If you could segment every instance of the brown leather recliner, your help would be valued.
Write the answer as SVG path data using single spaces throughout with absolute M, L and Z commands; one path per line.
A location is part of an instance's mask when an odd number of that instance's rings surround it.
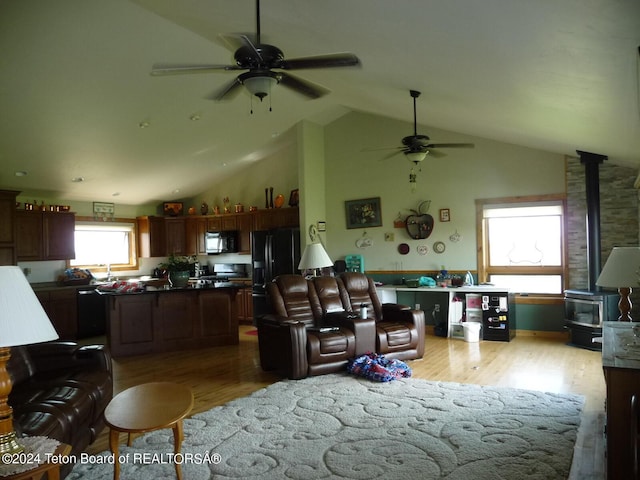
M 374 322 L 367 319 L 361 320 L 347 313 L 336 279 L 329 277 L 320 281 L 308 280 L 298 275 L 280 275 L 274 281 L 267 285 L 267 291 L 274 313 L 257 318 L 258 335 L 261 364 L 264 370 L 275 370 L 292 379 L 300 379 L 309 376 L 335 372 L 345 369 L 348 361 L 356 356 L 356 347 L 357 343 L 355 331 L 372 337 L 375 330 Z M 373 343 L 364 341 L 362 348 Z M 320 298 L 316 290 L 316 284 L 321 292 Z M 321 329 L 334 327 L 327 331 Z
M 103 411 L 113 396 L 113 383 L 111 357 L 103 345 L 93 345 L 81 346 L 72 342 L 55 341 L 12 348 L 7 368 L 13 386 L 8 402 L 13 408 L 13 425 L 18 435 L 47 436 L 71 445 L 71 456 L 78 456 L 93 442 L 104 427 Z M 73 463 L 62 467 L 62 478 L 72 469 Z
M 413 310 L 407 306 L 396 304 L 381 304 L 377 294 L 373 280 L 362 273 L 352 272 L 345 272 L 340 275 L 341 283 L 350 301 L 350 310 L 359 315 L 362 303 L 368 307 L 368 317 L 375 319 L 376 327 L 375 351 L 388 357 L 403 360 L 408 360 L 422 358 L 424 354 L 425 330 L 425 319 L 423 310 Z

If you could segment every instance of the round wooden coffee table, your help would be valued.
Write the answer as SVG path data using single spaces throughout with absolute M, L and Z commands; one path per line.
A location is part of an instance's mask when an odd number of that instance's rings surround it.
M 124 391 L 115 396 L 107 406 L 104 415 L 106 425 L 110 428 L 109 445 L 114 457 L 114 479 L 118 480 L 120 468 L 118 451 L 119 435 L 121 431 L 128 434 L 127 445 L 131 446 L 131 434 L 146 432 L 172 427 L 174 439 L 174 454 L 179 453 L 184 436 L 182 420 L 191 411 L 194 402 L 191 390 L 187 387 L 169 382 L 155 382 L 135 386 Z M 177 478 L 182 479 L 180 463 L 175 463 Z

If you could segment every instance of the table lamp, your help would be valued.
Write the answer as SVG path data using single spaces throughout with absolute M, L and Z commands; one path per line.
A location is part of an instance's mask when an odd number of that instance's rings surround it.
M 16 266 L 0 266 L 0 460 L 7 453 L 11 454 L 23 451 L 23 447 L 18 443 L 13 426 L 12 407 L 7 403 L 12 387 L 12 382 L 6 367 L 11 354 L 10 347 L 48 341 L 57 339 L 58 335 L 20 268 Z
M 619 305 L 620 315 L 617 320 L 631 322 L 632 320 L 630 313 L 632 305 L 629 296 L 632 290 L 632 286 L 638 285 L 639 280 L 640 258 L 640 247 L 614 247 L 611 252 L 596 282 L 597 286 L 617 288 L 620 295 Z
M 314 270 L 314 276 L 317 276 L 317 270 L 325 267 L 329 267 L 334 264 L 328 255 L 322 244 L 318 242 L 316 242 L 306 245 L 306 246 L 299 264 L 298 269 L 302 271 L 307 270 Z

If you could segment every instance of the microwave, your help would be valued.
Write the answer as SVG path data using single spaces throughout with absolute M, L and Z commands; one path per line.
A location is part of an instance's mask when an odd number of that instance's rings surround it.
M 238 236 L 236 231 L 223 231 L 219 232 L 205 232 L 205 249 L 207 254 L 212 254 L 233 253 L 237 252 Z

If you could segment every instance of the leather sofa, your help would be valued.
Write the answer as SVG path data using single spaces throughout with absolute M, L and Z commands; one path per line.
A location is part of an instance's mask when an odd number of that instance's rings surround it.
M 257 319 L 258 335 L 261 365 L 264 370 L 269 371 L 273 370 L 292 379 L 297 379 L 344 370 L 349 360 L 362 352 L 356 350 L 357 343 L 355 331 L 372 338 L 374 333 L 374 322 L 368 319 L 359 319 L 347 313 L 336 279 L 328 277 L 320 281 L 307 280 L 299 275 L 281 275 L 267 285 L 267 292 L 274 312 Z
M 8 404 L 13 408 L 13 424 L 18 436 L 47 436 L 72 446 L 71 455 L 78 455 L 95 440 L 98 434 L 104 427 L 103 412 L 113 396 L 113 385 L 111 359 L 108 351 L 102 345 L 80 346 L 72 342 L 49 342 L 11 348 L 11 356 L 7 365 L 7 369 L 13 384 Z M 64 474 L 71 470 L 71 465 L 62 469 Z
M 340 284 L 344 290 L 349 303 L 349 310 L 359 315 L 362 304 L 366 305 L 368 316 L 375 321 L 375 352 L 384 355 L 389 358 L 404 360 L 418 359 L 423 357 L 425 345 L 425 318 L 423 310 L 413 310 L 408 306 L 397 304 L 382 304 L 377 294 L 373 280 L 362 273 L 354 272 L 346 272 L 339 275 Z

